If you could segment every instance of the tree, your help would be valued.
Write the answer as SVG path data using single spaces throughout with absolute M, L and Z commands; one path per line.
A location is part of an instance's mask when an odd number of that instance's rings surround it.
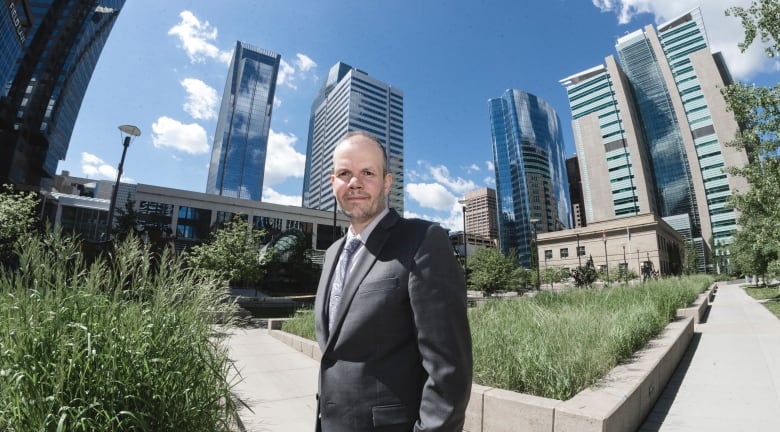
M 4 185 L 0 191 L 0 265 L 4 266 L 11 265 L 14 260 L 14 255 L 13 251 L 16 241 L 23 235 L 33 230 L 38 220 L 35 211 L 39 202 L 34 192 L 14 192 L 12 185 Z
M 698 255 L 695 244 L 693 240 L 690 240 L 686 242 L 685 252 L 684 273 L 687 275 L 698 273 L 699 262 Z
M 135 201 L 128 199 L 125 203 L 124 208 L 117 209 L 117 216 L 116 218 L 117 222 L 116 231 L 119 237 L 122 238 L 126 237 L 129 233 L 134 232 L 139 222 L 139 213 L 134 209 Z
M 517 261 L 514 255 L 514 251 L 507 257 L 503 256 L 498 250 L 490 248 L 478 248 L 469 256 L 468 265 L 468 270 L 469 274 L 468 285 L 469 289 L 481 291 L 486 297 L 498 291 L 520 290 L 525 284 L 525 272 L 517 265 Z
M 254 229 L 238 215 L 220 229 L 213 232 L 209 241 L 203 244 L 193 247 L 187 255 L 187 262 L 198 272 L 205 274 L 213 274 L 226 279 L 233 285 L 242 286 L 256 285 L 265 274 L 258 261 L 258 254 L 264 233 L 263 231 Z
M 580 266 L 576 268 L 572 271 L 572 276 L 574 279 L 577 287 L 583 287 L 585 286 L 590 287 L 595 280 L 597 279 L 598 275 L 591 255 L 584 266 Z
M 748 191 L 736 191 L 729 204 L 738 210 L 740 229 L 735 235 L 730 250 L 735 269 L 750 274 L 773 276 L 780 274 L 780 199 L 780 161 L 778 157 L 780 122 L 780 84 L 773 87 L 764 87 L 735 83 L 723 90 L 727 104 L 741 127 L 741 131 L 730 145 L 743 149 L 748 153 L 751 162 L 745 167 L 730 170 L 734 174 L 743 176 L 751 186 Z M 744 52 L 759 37 L 760 41 L 767 44 L 766 54 L 774 58 L 780 49 L 780 0 L 758 0 L 752 2 L 749 8 L 735 7 L 727 9 L 726 14 L 740 18 L 745 31 L 745 39 L 738 47 Z

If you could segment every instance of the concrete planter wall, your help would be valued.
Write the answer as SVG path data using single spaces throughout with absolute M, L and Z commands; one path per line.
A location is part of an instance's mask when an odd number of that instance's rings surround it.
M 694 323 L 699 323 L 706 314 L 715 286 L 700 296 L 694 304 L 677 312 L 678 319 L 667 325 L 660 335 L 648 343 L 630 363 L 619 365 L 608 373 L 603 379 L 566 401 L 551 399 L 473 384 L 464 427 L 464 432 L 506 432 L 522 430 L 536 432 L 611 432 L 636 430 L 653 407 L 684 354 L 693 336 Z M 321 357 L 318 343 L 280 331 L 282 320 L 269 320 L 268 328 L 271 335 L 318 361 Z

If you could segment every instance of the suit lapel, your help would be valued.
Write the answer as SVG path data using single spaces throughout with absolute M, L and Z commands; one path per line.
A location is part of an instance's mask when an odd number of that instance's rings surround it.
M 315 313 L 318 318 L 317 322 L 323 324 L 317 328 L 318 338 L 324 341 L 329 338 L 329 333 L 327 324 L 328 320 L 328 305 L 330 297 L 332 278 L 335 271 L 335 267 L 346 240 L 346 237 L 342 237 L 327 250 L 323 264 L 323 269 L 329 272 L 327 278 L 320 277 L 320 284 L 317 290 L 317 295 L 315 299 Z
M 359 286 L 368 274 L 375 263 L 380 252 L 383 248 L 390 235 L 390 228 L 401 218 L 392 208 L 389 213 L 380 221 L 374 229 L 364 245 L 364 249 L 354 267 L 347 280 L 343 290 L 341 300 L 335 318 L 336 320 L 333 327 L 333 334 L 338 334 L 345 317 Z M 327 350 L 331 349 L 335 338 L 329 334 L 326 349 Z M 329 279 L 329 284 L 332 277 L 332 270 Z

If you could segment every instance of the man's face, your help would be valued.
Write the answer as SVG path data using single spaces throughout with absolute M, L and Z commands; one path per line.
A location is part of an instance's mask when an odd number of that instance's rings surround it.
M 343 211 L 350 219 L 354 230 L 358 232 L 375 218 L 386 206 L 386 197 L 389 192 L 392 182 L 391 174 L 384 174 L 384 166 L 383 155 L 377 144 L 362 136 L 353 136 L 337 145 L 333 155 L 334 171 L 330 179 L 334 195 Z

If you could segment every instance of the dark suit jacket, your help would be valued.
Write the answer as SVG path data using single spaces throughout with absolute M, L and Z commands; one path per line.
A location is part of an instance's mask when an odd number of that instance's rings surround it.
M 327 251 L 315 302 L 316 334 L 322 354 L 319 384 L 317 427 L 326 432 L 372 431 L 461 431 L 470 394 L 472 375 L 471 337 L 466 312 L 466 290 L 463 272 L 455 258 L 446 232 L 439 226 L 425 221 L 402 218 L 392 209 L 372 232 L 344 288 L 332 335 L 328 331 L 328 304 L 332 274 L 345 240 L 336 241 Z

